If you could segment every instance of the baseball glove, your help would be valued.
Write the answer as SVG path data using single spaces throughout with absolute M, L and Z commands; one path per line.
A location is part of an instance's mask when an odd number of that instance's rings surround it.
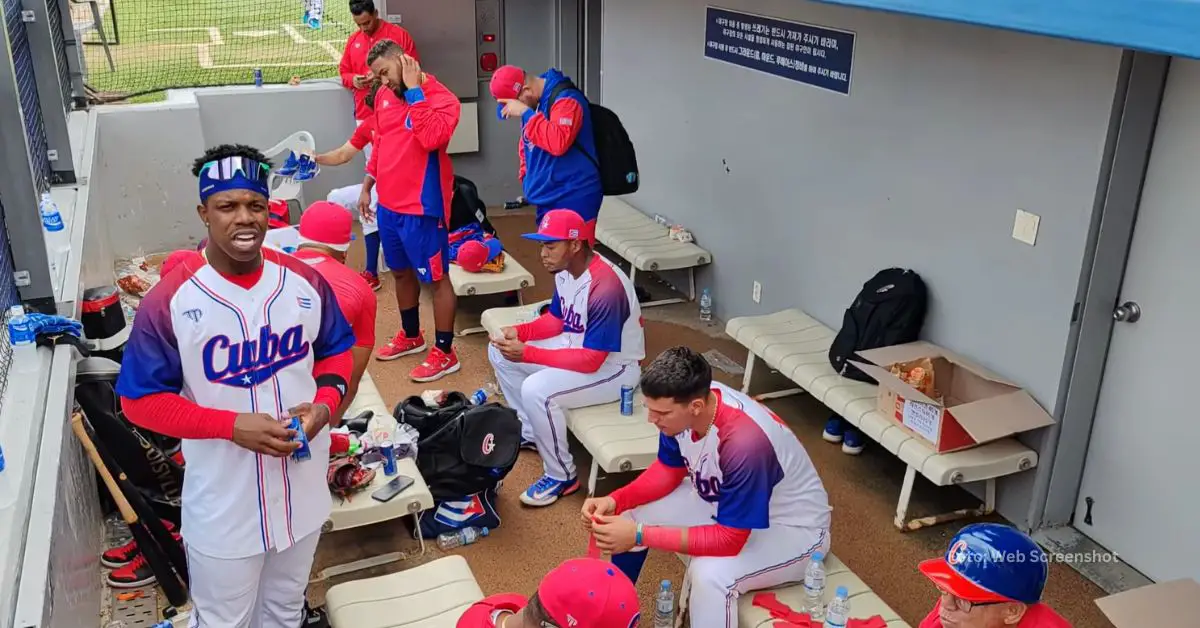
M 344 500 L 349 500 L 351 495 L 364 489 L 370 485 L 376 474 L 376 470 L 362 467 L 357 460 L 352 458 L 340 458 L 331 461 L 327 472 L 327 481 L 331 493 Z

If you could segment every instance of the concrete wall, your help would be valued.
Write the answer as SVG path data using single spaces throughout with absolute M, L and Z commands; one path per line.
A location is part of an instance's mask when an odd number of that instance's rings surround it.
M 704 0 L 605 0 L 602 49 L 604 104 L 619 112 L 636 145 L 644 183 L 629 202 L 648 213 L 662 213 L 686 225 L 714 255 L 714 264 L 700 276 L 701 285 L 712 286 L 717 313 L 724 318 L 799 306 L 834 329 L 861 284 L 882 267 L 907 265 L 921 273 L 930 286 L 932 302 L 924 336 L 969 356 L 1027 388 L 1046 408 L 1054 408 L 1121 53 L 1116 49 L 793 0 L 726 0 L 723 7 L 857 32 L 851 95 L 846 97 L 704 57 Z M 1000 511 L 1019 524 L 1026 519 L 1033 474 L 1023 474 L 1001 486 Z M 1034 248 L 1011 238 L 1017 208 L 1042 216 Z M 754 280 L 762 282 L 761 304 L 750 299 Z M 1041 433 L 1023 437 L 1032 446 L 1040 449 Z

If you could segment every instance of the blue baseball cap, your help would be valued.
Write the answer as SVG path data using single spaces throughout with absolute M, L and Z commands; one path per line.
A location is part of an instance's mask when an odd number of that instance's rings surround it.
M 919 568 L 938 588 L 963 600 L 975 603 L 1016 602 L 1032 604 L 1040 601 L 1049 571 L 1047 555 L 1029 536 L 1010 526 L 991 523 L 967 525 L 952 539 L 944 557 L 921 562 Z

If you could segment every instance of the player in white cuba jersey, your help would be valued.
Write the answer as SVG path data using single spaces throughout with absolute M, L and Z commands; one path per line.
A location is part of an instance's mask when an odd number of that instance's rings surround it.
M 546 269 L 555 274 L 555 291 L 547 312 L 534 321 L 501 330 L 502 337 L 493 340 L 488 353 L 506 400 L 522 419 L 524 446 L 535 447 L 542 457 L 545 474 L 521 495 L 521 502 L 531 506 L 546 506 L 579 489 L 577 470 L 568 448 L 565 410 L 619 400 L 622 386 L 636 386 L 639 374 L 639 361 L 646 355 L 640 307 L 631 281 L 619 269 L 589 248 L 583 219 L 572 210 L 558 209 L 545 213 L 536 233 L 523 236 L 541 242 L 541 259 Z
M 141 302 L 125 352 L 117 388 L 125 413 L 133 423 L 181 440 L 188 466 L 182 493 L 182 531 L 188 556 L 193 627 L 297 628 L 304 617 L 304 595 L 321 527 L 332 508 L 326 482 L 330 441 L 326 423 L 345 395 L 352 362 L 350 351 L 355 339 L 329 285 L 310 265 L 283 253 L 262 247 L 268 219 L 267 160 L 253 147 L 225 145 L 210 149 L 196 164 L 201 203 L 197 210 L 209 233 L 203 254 L 186 259 L 171 269 Z M 298 415 L 309 441 L 310 459 L 298 461 L 290 457 L 299 446 L 281 419 Z
M 768 409 L 742 393 L 713 381 L 711 367 L 701 355 L 684 346 L 663 351 L 646 369 L 640 381 L 650 420 L 660 431 L 658 459 L 633 482 L 605 497 L 587 499 L 582 510 L 583 525 L 593 532 L 599 549 L 613 553 L 613 563 L 636 582 L 648 548 L 692 555 L 690 606 L 693 628 L 738 627 L 738 598 L 741 593 L 802 580 L 812 553 L 829 551 L 831 511 L 825 489 L 808 455 L 792 431 Z

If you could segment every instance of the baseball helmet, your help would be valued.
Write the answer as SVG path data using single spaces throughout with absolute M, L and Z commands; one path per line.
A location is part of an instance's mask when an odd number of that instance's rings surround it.
M 930 559 L 919 564 L 919 569 L 942 590 L 964 600 L 976 603 L 1001 602 L 1019 602 L 1030 604 L 1039 603 L 1048 575 L 1048 557 L 1029 536 L 1010 526 L 991 523 L 967 525 L 954 536 L 943 558 Z

